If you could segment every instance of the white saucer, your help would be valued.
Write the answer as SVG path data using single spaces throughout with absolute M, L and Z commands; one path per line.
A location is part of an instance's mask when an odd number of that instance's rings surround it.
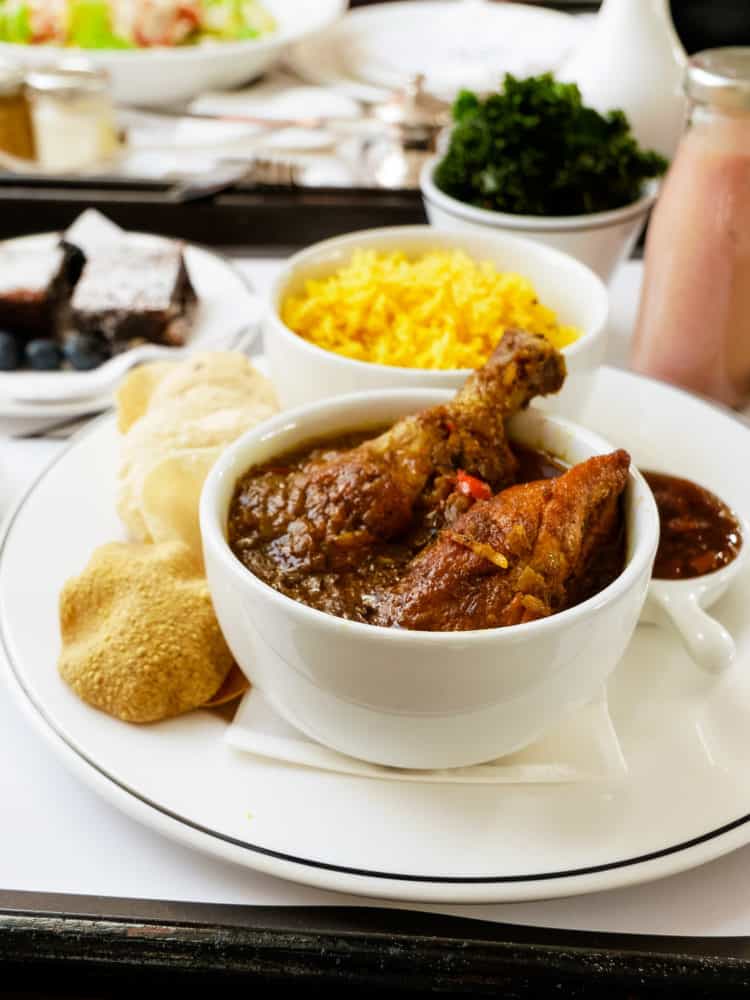
M 247 278 L 227 258 L 207 249 L 188 244 L 185 248 L 185 263 L 198 297 L 198 305 L 191 333 L 186 346 L 190 349 L 202 350 L 227 348 L 235 342 L 243 331 L 258 328 L 262 307 L 261 300 L 253 291 Z M 91 372 L 42 372 L 23 370 L 0 373 L 0 417 L 39 417 L 60 418 L 93 412 L 111 405 L 111 394 L 89 393 L 85 390 L 86 379 L 91 376 L 93 385 L 108 365 L 120 363 L 113 359 Z M 59 242 L 60 234 L 46 233 L 10 240 L 5 244 L 44 249 Z M 150 234 L 128 233 L 128 239 L 148 245 L 164 239 Z M 14 392 L 30 397 L 41 380 L 44 386 L 43 399 L 33 402 L 14 397 Z M 65 388 L 67 380 L 72 379 L 84 387 L 79 398 L 70 398 Z M 60 386 L 60 399 L 54 398 L 55 386 Z
M 427 0 L 419 3 L 407 2 L 380 4 L 351 11 L 326 31 L 292 47 L 286 61 L 302 77 L 314 83 L 325 85 L 363 101 L 379 101 L 419 72 L 425 75 L 426 89 L 446 100 L 452 100 L 460 89 L 497 90 L 506 70 L 522 77 L 556 69 L 579 40 L 587 22 L 570 15 L 514 3 L 495 4 L 479 0 Z
M 750 568 L 714 609 L 738 642 L 738 664 L 718 682 L 695 669 L 672 632 L 640 627 L 609 689 L 610 709 L 630 772 L 625 779 L 555 785 L 492 786 L 403 783 L 328 773 L 256 758 L 233 750 L 224 741 L 227 722 L 205 711 L 153 726 L 135 727 L 118 722 L 82 704 L 57 677 L 57 597 L 64 579 L 80 571 L 95 546 L 123 535 L 114 512 L 113 490 L 118 444 L 113 420 L 106 416 L 76 439 L 42 475 L 10 515 L 0 560 L 0 623 L 12 688 L 30 719 L 68 767 L 106 799 L 150 827 L 193 848 L 280 877 L 338 891 L 413 901 L 500 902 L 585 893 L 654 879 L 696 866 L 750 842 L 750 618 Z M 614 444 L 628 447 L 637 463 L 700 480 L 741 511 L 750 509 L 750 469 L 742 457 L 748 454 L 750 430 L 724 412 L 675 389 L 607 367 L 601 372 L 586 422 Z

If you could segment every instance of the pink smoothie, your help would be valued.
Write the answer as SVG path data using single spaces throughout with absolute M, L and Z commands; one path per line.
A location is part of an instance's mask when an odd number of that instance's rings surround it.
M 631 357 L 633 369 L 663 379 L 716 399 L 732 407 L 750 403 L 750 120 L 746 117 L 721 116 L 694 125 L 684 137 L 663 186 L 647 235 L 644 284 Z

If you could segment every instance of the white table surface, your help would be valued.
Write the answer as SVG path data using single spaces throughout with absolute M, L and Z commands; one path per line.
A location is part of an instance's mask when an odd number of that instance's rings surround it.
M 70 776 L 45 743 L 33 732 L 7 691 L 3 674 L 0 691 L 0 889 L 250 905 L 397 905 L 308 888 L 219 861 L 171 842 L 124 816 Z M 482 919 L 575 929 L 648 933 L 727 935 L 750 934 L 750 846 L 693 871 L 643 886 L 558 900 L 500 905 L 409 907 Z M 15 441 L 2 437 L 0 441 L 0 513 L 4 514 L 15 496 L 64 445 L 49 440 Z M 629 263 L 613 283 L 609 361 L 624 365 L 640 282 L 640 264 Z M 259 291 L 264 292 L 280 261 L 258 259 L 241 262 Z

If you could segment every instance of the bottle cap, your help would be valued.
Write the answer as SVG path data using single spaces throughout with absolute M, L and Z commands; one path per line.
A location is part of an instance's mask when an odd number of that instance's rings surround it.
M 709 104 L 727 111 L 750 111 L 750 47 L 727 47 L 706 50 L 690 57 L 685 78 L 685 92 L 690 99 L 699 103 Z
M 26 76 L 26 83 L 32 93 L 49 95 L 63 99 L 107 92 L 109 87 L 109 79 L 107 73 L 71 59 L 56 65 L 30 70 Z

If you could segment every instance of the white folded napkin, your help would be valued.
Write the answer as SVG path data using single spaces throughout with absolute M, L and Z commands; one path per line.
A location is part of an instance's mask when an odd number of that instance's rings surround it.
M 301 733 L 278 715 L 260 690 L 252 688 L 244 697 L 225 736 L 226 742 L 237 750 L 305 767 L 363 777 L 413 782 L 484 784 L 562 783 L 622 778 L 627 772 L 627 766 L 609 714 L 605 692 L 588 704 L 571 713 L 541 738 L 522 750 L 494 761 L 469 767 L 435 770 L 411 770 L 370 764 L 327 748 Z

